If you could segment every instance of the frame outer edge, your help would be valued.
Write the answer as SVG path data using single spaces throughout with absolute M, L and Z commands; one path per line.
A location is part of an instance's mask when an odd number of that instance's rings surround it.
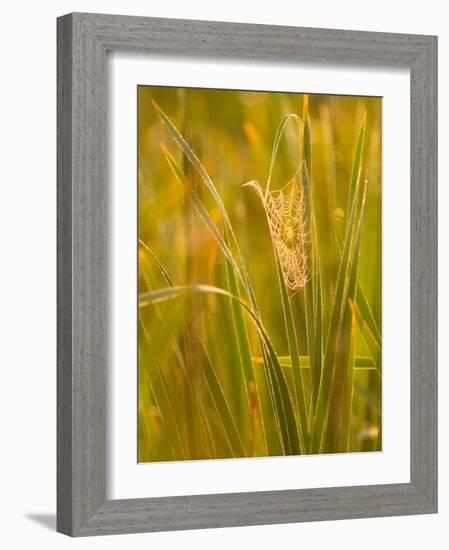
M 438 80 L 437 37 L 428 37 L 427 43 L 411 68 L 411 231 L 411 359 L 412 363 L 411 390 L 411 481 L 418 493 L 426 499 L 428 512 L 438 512 L 438 389 L 437 385 L 438 367 L 438 194 L 437 182 L 438 162 Z
M 427 36 L 281 27 L 268 26 L 144 18 L 74 13 L 58 19 L 58 511 L 57 530 L 66 534 L 76 536 L 278 523 L 426 513 L 436 511 L 437 468 L 436 391 L 436 113 L 436 38 Z M 106 329 L 107 261 L 106 113 L 105 55 L 108 48 L 177 53 L 180 48 L 195 55 L 213 54 L 227 57 L 237 55 L 260 56 L 264 58 L 290 58 L 330 62 L 370 63 L 411 66 L 412 152 L 411 158 L 412 192 L 412 253 L 411 279 L 412 303 L 412 338 L 411 437 L 411 483 L 292 491 L 119 500 L 106 501 L 106 399 L 107 333 Z M 270 50 L 270 44 L 277 44 L 273 54 Z M 249 39 L 244 38 L 246 28 L 251 35 Z M 234 47 L 236 35 L 241 43 Z
M 72 232 L 71 228 L 72 218 L 72 177 L 71 173 L 72 161 L 72 103 L 73 19 L 71 14 L 57 19 L 57 321 L 57 390 L 58 394 L 57 407 L 57 531 L 71 535 L 73 526 L 72 447 L 72 381 L 71 377 L 72 359 L 72 295 L 71 291 L 72 281 Z

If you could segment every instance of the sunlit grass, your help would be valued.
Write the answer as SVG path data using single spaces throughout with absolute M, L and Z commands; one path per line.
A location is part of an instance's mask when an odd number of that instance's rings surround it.
M 140 87 L 139 96 L 139 462 L 151 461 L 324 453 L 381 449 L 381 402 L 380 99 L 175 89 Z M 227 120 L 215 109 L 218 104 L 230 114 Z M 174 115 L 169 116 L 161 105 L 165 103 Z

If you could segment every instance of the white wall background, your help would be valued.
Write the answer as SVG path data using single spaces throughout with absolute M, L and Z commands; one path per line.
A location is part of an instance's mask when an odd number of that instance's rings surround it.
M 440 514 L 432 516 L 375 519 L 308 524 L 121 536 L 72 540 L 54 532 L 55 515 L 55 360 L 56 302 L 55 298 L 56 194 L 55 190 L 56 112 L 56 32 L 55 17 L 73 11 L 84 11 L 170 17 L 430 34 L 439 34 L 440 136 L 440 235 L 440 305 L 441 365 L 448 364 L 449 354 L 444 343 L 449 324 L 447 315 L 449 266 L 444 237 L 449 232 L 449 218 L 443 210 L 449 199 L 448 185 L 449 169 L 443 158 L 449 149 L 449 134 L 447 130 L 449 97 L 449 35 L 445 5 L 440 0 L 410 1 L 373 0 L 369 2 L 350 0 L 305 2 L 281 0 L 271 3 L 230 0 L 224 2 L 169 0 L 154 2 L 134 0 L 110 2 L 95 0 L 28 2 L 17 0 L 3 5 L 0 39 L 0 240 L 0 353 L 1 357 L 0 410 L 0 510 L 2 547 L 11 548 L 42 547 L 49 548 L 119 548 L 126 544 L 136 548 L 242 548 L 249 545 L 262 549 L 286 544 L 298 548 L 387 548 L 399 543 L 402 548 L 446 548 L 449 504 L 447 421 L 449 417 L 449 400 L 443 397 L 449 389 L 449 371 L 443 367 L 440 371 Z

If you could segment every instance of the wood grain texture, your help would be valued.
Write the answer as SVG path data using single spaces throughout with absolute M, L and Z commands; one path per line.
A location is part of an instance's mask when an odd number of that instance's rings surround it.
M 437 38 L 429 36 L 270 26 L 85 14 L 71 14 L 58 19 L 58 479 L 57 530 L 73 536 L 295 522 L 428 513 L 437 511 Z M 106 153 L 106 56 L 107 50 L 135 50 L 140 52 L 207 57 L 345 64 L 361 64 L 409 67 L 411 76 L 411 465 L 411 483 L 368 486 L 106 501 L 106 391 L 108 356 L 107 261 L 108 231 Z

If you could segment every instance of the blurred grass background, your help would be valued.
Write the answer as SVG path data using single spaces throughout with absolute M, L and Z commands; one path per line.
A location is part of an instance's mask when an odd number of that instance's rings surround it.
M 293 113 L 304 116 L 304 94 L 233 91 L 139 86 L 138 99 L 139 295 L 168 286 L 159 262 L 175 285 L 205 284 L 227 289 L 226 258 L 196 211 L 160 148 L 165 145 L 220 230 L 223 226 L 222 213 L 182 149 L 176 145 L 151 103 L 156 102 L 187 141 L 214 183 L 228 213 L 247 268 L 263 324 L 279 357 L 289 390 L 294 394 L 282 300 L 279 293 L 275 259 L 265 212 L 255 193 L 241 184 L 256 179 L 265 190 L 275 134 L 284 116 Z M 251 322 L 246 324 L 256 378 L 245 387 L 230 301 L 217 295 L 191 295 L 139 309 L 139 361 L 138 462 L 287 454 L 281 437 L 269 385 L 262 363 L 259 336 Z M 368 181 L 357 276 L 379 334 L 381 330 L 381 249 L 381 98 L 309 94 L 311 166 L 317 247 L 320 261 L 323 327 L 329 327 L 345 231 L 356 143 L 365 112 L 367 121 L 360 176 Z M 366 368 L 356 368 L 352 379 L 348 443 L 339 446 L 331 436 L 315 452 L 371 451 L 381 449 L 381 356 L 367 333 L 367 321 L 354 315 L 351 328 L 354 358 L 365 358 Z M 302 137 L 295 124 L 287 124 L 273 171 L 271 189 L 280 189 L 296 174 L 301 158 Z M 299 354 L 304 359 L 308 354 L 304 292 L 300 291 L 291 301 Z M 313 409 L 310 375 L 303 359 L 302 364 L 307 410 Z M 328 433 L 339 429 L 339 409 L 331 410 L 325 426 Z M 205 374 L 205 364 L 210 365 L 218 385 L 215 394 Z M 238 435 L 233 443 L 229 423 L 236 425 Z M 221 411 L 214 395 L 224 397 Z M 355 359 L 343 368 L 347 369 L 358 365 Z

